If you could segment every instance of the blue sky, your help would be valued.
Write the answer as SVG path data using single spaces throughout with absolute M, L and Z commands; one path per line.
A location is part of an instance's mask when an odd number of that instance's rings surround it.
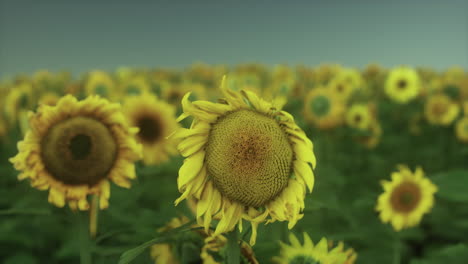
M 235 3 L 227 1 L 106 1 L 68 1 L 0 0 L 0 77 L 8 77 L 18 73 L 31 73 L 40 69 L 48 69 L 52 71 L 67 70 L 77 74 L 94 69 L 112 70 L 120 66 L 134 66 L 183 68 L 195 62 L 232 65 L 241 63 L 256 62 L 272 65 L 282 63 L 291 65 L 302 64 L 315 66 L 321 63 L 334 62 L 354 67 L 362 67 L 371 62 L 377 62 L 388 67 L 403 64 L 426 66 L 442 69 L 458 64 L 468 70 L 468 0 L 429 1 L 364 1 L 239 1 Z

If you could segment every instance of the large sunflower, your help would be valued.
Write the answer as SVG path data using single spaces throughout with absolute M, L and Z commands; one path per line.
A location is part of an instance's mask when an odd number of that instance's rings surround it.
M 183 139 L 177 148 L 186 159 L 179 171 L 178 188 L 182 195 L 176 200 L 176 204 L 187 198 L 193 197 L 197 198 L 197 219 L 207 230 L 213 218 L 218 220 L 214 235 L 233 230 L 238 223 L 241 229 L 243 219 L 251 222 L 252 228 L 251 244 L 255 243 L 258 224 L 262 222 L 288 221 L 291 229 L 302 216 L 306 186 L 311 192 L 314 182 L 313 168 L 316 162 L 312 143 L 301 129 L 295 124 L 292 116 L 284 111 L 279 111 L 250 91 L 244 90 L 237 92 L 227 89 L 223 78 L 221 89 L 225 98 L 216 103 L 201 101 L 190 102 L 188 98 L 190 94 L 186 94 L 182 100 L 183 112 L 179 120 L 190 116 L 194 118 L 190 129 L 180 129 L 174 137 Z
M 306 264 L 344 264 L 348 259 L 349 252 L 344 252 L 342 246 L 335 247 L 331 250 L 328 249 L 328 243 L 326 238 L 323 238 L 315 245 L 309 236 L 305 233 L 303 234 L 304 238 L 304 242 L 303 246 L 298 239 L 291 233 L 289 236 L 291 246 L 280 242 L 281 246 L 280 256 L 273 257 L 273 262 L 280 264 L 293 264 L 297 263 Z
M 439 94 L 429 97 L 426 101 L 424 110 L 425 116 L 429 123 L 437 125 L 449 125 L 455 120 L 458 115 L 460 111 L 459 105 L 451 100 L 448 96 Z
M 128 120 L 131 125 L 140 128 L 137 137 L 138 141 L 143 145 L 143 161 L 147 164 L 158 164 L 168 160 L 170 155 L 177 153 L 176 147 L 177 143 L 173 138 L 167 139 L 168 136 L 176 130 L 179 126 L 176 120 L 175 107 L 163 101 L 159 100 L 152 94 L 145 93 L 137 96 L 127 97 L 124 103 L 124 111 Z
M 401 66 L 403 67 L 398 67 L 390 71 L 387 77 L 385 84 L 385 91 L 388 97 L 389 97 L 394 101 L 401 104 L 405 104 L 419 95 L 421 88 L 421 83 L 420 78 L 417 72 L 413 69 L 409 67 Z
M 434 194 L 438 189 L 429 179 L 425 178 L 423 170 L 419 167 L 412 173 L 407 166 L 399 165 L 399 172 L 392 172 L 392 181 L 382 181 L 384 192 L 378 198 L 376 209 L 380 214 L 381 221 L 385 223 L 390 222 L 395 230 L 399 231 L 404 228 L 415 226 L 421 221 L 423 215 L 431 210 L 434 202 Z
M 335 95 L 330 89 L 319 87 L 309 91 L 305 99 L 304 108 L 304 115 L 307 120 L 322 129 L 328 129 L 336 127 L 340 125 L 343 121 L 344 105 Z
M 56 106 L 41 105 L 35 113 L 30 113 L 29 118 L 30 130 L 26 134 L 24 140 L 18 143 L 19 154 L 10 159 L 17 170 L 21 171 L 18 177 L 20 180 L 29 178 L 32 186 L 41 190 L 49 190 L 49 202 L 59 207 L 63 207 L 67 201 L 72 209 L 86 210 L 89 206 L 87 199 L 87 194 L 94 194 L 100 196 L 100 208 L 107 208 L 110 194 L 109 179 L 121 187 L 130 187 L 130 179 L 135 178 L 134 161 L 140 158 L 141 149 L 134 139 L 137 129 L 128 127 L 118 104 L 111 104 L 107 100 L 96 97 L 89 97 L 82 101 L 77 101 L 73 96 L 69 95 L 59 100 Z

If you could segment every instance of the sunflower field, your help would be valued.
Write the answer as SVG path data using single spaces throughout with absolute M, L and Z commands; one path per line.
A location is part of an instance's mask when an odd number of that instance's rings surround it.
M 361 69 L 332 64 L 301 66 L 247 64 L 235 66 L 195 64 L 186 69 L 119 68 L 113 72 L 94 70 L 77 77 L 67 72 L 39 71 L 31 75 L 19 75 L 0 83 L 0 263 L 11 264 L 66 263 L 153 263 L 157 264 L 212 263 L 348 264 L 356 263 L 409 264 L 468 263 L 468 73 L 458 66 L 439 71 L 428 68 L 404 66 L 388 68 L 373 64 Z

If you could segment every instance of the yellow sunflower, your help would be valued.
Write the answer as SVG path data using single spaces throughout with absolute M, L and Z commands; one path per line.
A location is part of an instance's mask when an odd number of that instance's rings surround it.
M 96 70 L 89 73 L 84 85 L 85 89 L 86 95 L 98 95 L 103 97 L 110 98 L 115 95 L 115 85 L 113 80 L 109 74 L 105 72 Z
M 420 78 L 417 72 L 413 69 L 405 66 L 401 66 L 393 69 L 390 71 L 385 82 L 385 93 L 394 101 L 401 104 L 406 104 L 411 100 L 418 96 L 421 90 L 421 83 Z
M 175 107 L 157 98 L 151 94 L 146 93 L 136 96 L 127 97 L 123 105 L 124 112 L 131 126 L 138 127 L 139 131 L 137 137 L 138 142 L 143 145 L 143 160 L 145 164 L 158 164 L 167 161 L 170 156 L 177 153 L 177 141 L 171 138 L 167 140 L 167 137 L 180 127 L 175 117 L 176 111 Z
M 121 89 L 122 97 L 129 96 L 139 95 L 145 93 L 149 93 L 151 89 L 149 83 L 144 76 L 137 76 L 135 77 L 131 77 L 125 80 L 121 86 Z
M 468 119 L 467 115 L 456 122 L 455 128 L 455 132 L 456 136 L 461 142 L 468 143 Z
M 39 105 L 46 104 L 44 105 L 54 106 L 59 101 L 60 97 L 56 93 L 50 92 L 46 92 L 39 97 L 38 104 Z
M 258 224 L 262 222 L 288 221 L 291 229 L 302 216 L 306 187 L 311 191 L 314 183 L 313 169 L 316 163 L 312 143 L 301 129 L 295 124 L 292 116 L 286 112 L 278 110 L 252 92 L 244 90 L 237 92 L 227 89 L 223 78 L 221 90 L 225 98 L 218 103 L 203 101 L 190 102 L 188 98 L 190 94 L 186 94 L 182 100 L 183 112 L 179 119 L 180 121 L 191 115 L 194 119 L 190 128 L 177 130 L 174 137 L 183 139 L 177 148 L 186 159 L 179 171 L 178 187 L 182 195 L 176 200 L 176 204 L 187 198 L 193 197 L 197 198 L 197 221 L 208 230 L 213 218 L 219 220 L 216 226 L 215 235 L 233 230 L 237 224 L 242 229 L 242 219 L 249 221 L 252 226 L 251 244 L 255 243 Z
M 6 96 L 3 110 L 8 121 L 10 125 L 12 125 L 18 122 L 22 112 L 25 111 L 29 111 L 32 106 L 33 102 L 32 102 L 34 97 L 32 87 L 30 83 L 23 82 L 23 83 L 16 85 L 11 88 Z
M 371 106 L 368 104 L 358 103 L 353 105 L 349 108 L 349 109 L 346 114 L 346 122 L 348 126 L 359 130 L 366 130 L 369 128 L 372 123 L 374 119 Z
M 440 94 L 435 94 L 437 95 L 430 96 L 427 100 L 425 104 L 424 110 L 425 116 L 429 123 L 436 125 L 442 125 L 446 126 L 451 124 L 455 120 L 459 113 L 460 109 L 459 105 L 452 101 L 448 96 Z
M 72 209 L 88 210 L 89 205 L 87 199 L 87 194 L 94 194 L 100 196 L 100 208 L 107 208 L 110 189 L 109 179 L 121 187 L 130 187 L 130 179 L 135 178 L 134 161 L 140 158 L 141 148 L 134 139 L 137 129 L 128 127 L 118 104 L 111 104 L 106 100 L 95 96 L 89 97 L 82 101 L 77 101 L 73 96 L 69 95 L 59 100 L 56 106 L 41 105 L 35 113 L 29 113 L 29 124 L 31 129 L 26 134 L 24 140 L 18 143 L 19 154 L 10 159 L 16 169 L 22 172 L 17 176 L 21 180 L 29 178 L 32 186 L 40 190 L 49 190 L 49 202 L 59 207 L 63 207 L 67 201 Z
M 336 127 L 340 125 L 343 121 L 344 110 L 344 106 L 342 102 L 338 99 L 332 91 L 326 88 L 320 87 L 313 89 L 309 91 L 305 98 L 304 109 L 304 117 L 310 122 L 318 127 L 322 129 L 328 129 Z
M 421 220 L 424 214 L 428 213 L 432 208 L 434 201 L 434 194 L 438 189 L 429 179 L 424 177 L 424 172 L 419 166 L 414 173 L 406 166 L 400 165 L 398 172 L 393 172 L 391 176 L 391 181 L 381 181 L 384 191 L 378 198 L 376 209 L 380 214 L 380 218 L 383 223 L 391 222 L 394 229 L 398 231 L 404 228 L 416 226 Z
M 333 78 L 328 85 L 329 89 L 341 100 L 344 102 L 348 102 L 347 101 L 351 96 L 355 90 L 355 89 L 352 84 L 343 79 L 341 79 Z
M 305 233 L 303 234 L 304 238 L 304 242 L 303 246 L 298 239 L 290 232 L 289 238 L 291 245 L 288 245 L 280 242 L 281 248 L 280 255 L 273 258 L 273 262 L 280 264 L 302 263 L 307 264 L 313 264 L 317 263 L 324 264 L 344 264 L 348 259 L 348 253 L 343 251 L 343 247 L 339 246 L 330 250 L 328 248 L 328 243 L 326 238 L 322 238 L 315 246 L 309 235 Z

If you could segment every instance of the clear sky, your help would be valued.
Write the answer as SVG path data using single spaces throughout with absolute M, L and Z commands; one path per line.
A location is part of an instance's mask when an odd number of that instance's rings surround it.
M 18 73 L 31 73 L 39 69 L 68 70 L 76 74 L 93 69 L 111 70 L 121 66 L 139 66 L 183 68 L 195 62 L 232 65 L 249 62 L 257 62 L 269 65 L 284 63 L 291 65 L 302 64 L 313 66 L 327 62 L 341 63 L 346 66 L 361 67 L 371 62 L 377 62 L 388 67 L 401 64 L 426 66 L 442 69 L 452 65 L 458 65 L 468 69 L 468 0 L 421 0 L 373 1 L 369 0 L 345 1 L 288 1 L 284 0 L 242 1 L 213 0 L 209 1 L 126 1 L 0 0 L 0 77 L 6 77 Z

